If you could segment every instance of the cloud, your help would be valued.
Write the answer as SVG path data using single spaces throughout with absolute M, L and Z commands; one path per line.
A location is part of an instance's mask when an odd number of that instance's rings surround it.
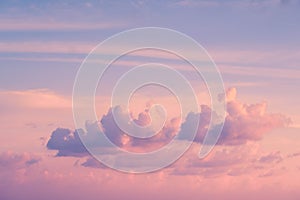
M 25 168 L 36 164 L 40 162 L 41 161 L 41 157 L 27 153 L 17 153 L 9 151 L 8 151 L 0 154 L 0 166 L 1 170 L 8 169 L 8 170 L 19 169 Z
M 72 156 L 79 157 L 88 155 L 88 153 L 86 149 L 82 143 L 80 139 L 77 131 L 73 132 L 71 130 L 62 128 L 57 128 L 56 130 L 52 132 L 51 136 L 47 144 L 47 148 L 51 150 L 58 150 L 57 156 Z
M 203 159 L 200 159 L 196 156 L 199 150 L 199 146 L 195 146 L 181 158 L 176 163 L 171 166 L 171 174 L 176 175 L 182 176 L 187 175 L 196 175 L 201 176 L 206 178 L 210 178 L 222 176 L 253 176 L 260 177 L 275 176 L 281 173 L 283 169 L 281 164 L 284 160 L 285 157 L 282 155 L 280 151 L 270 152 L 264 152 L 261 147 L 257 143 L 253 142 L 248 142 L 247 144 L 236 146 L 216 146 L 212 152 L 208 156 Z
M 88 158 L 84 163 L 80 164 L 85 167 L 97 168 L 106 169 L 107 167 L 99 161 L 92 157 Z
M 60 53 L 71 54 L 69 53 L 85 54 L 91 51 L 95 44 L 89 43 L 72 42 L 48 41 L 44 42 L 34 41 L 26 41 L 21 43 L 19 42 L 1 42 L 0 45 L 0 52 L 25 52 L 30 53 L 28 52 L 35 53 Z
M 67 22 L 43 20 L 38 21 L 36 20 L 30 20 L 24 21 L 24 19 L 10 20 L 12 19 L 8 20 L 0 20 L 0 31 L 42 31 L 40 30 L 47 31 L 69 30 L 99 30 L 106 29 L 121 28 L 127 26 L 127 23 L 123 22 L 105 22 L 89 23 L 91 22 L 81 23 Z
M 291 123 L 290 119 L 285 116 L 281 114 L 266 113 L 267 103 L 265 102 L 253 104 L 246 104 L 242 103 L 236 99 L 237 93 L 236 88 L 229 88 L 226 93 L 226 95 L 220 95 L 219 98 L 226 98 L 227 106 L 227 114 L 222 132 L 218 142 L 218 144 L 229 145 L 239 145 L 244 144 L 248 141 L 257 141 L 262 139 L 264 134 L 276 128 L 285 127 Z M 181 125 L 181 131 L 184 133 L 189 131 L 189 123 L 195 123 L 199 118 L 200 120 L 197 135 L 195 139 L 196 142 L 203 142 L 204 138 L 206 134 L 212 112 L 208 106 L 202 105 L 200 113 L 190 113 L 187 118 L 185 122 Z
M 205 137 L 211 119 L 211 115 L 215 114 L 208 105 L 202 105 L 200 113 L 189 113 L 183 124 L 179 118 L 174 118 L 166 122 L 163 127 L 153 136 L 149 138 L 139 138 L 129 135 L 119 128 L 115 120 L 113 113 L 126 128 L 132 134 L 142 135 L 149 132 L 155 132 L 156 128 L 153 126 L 148 126 L 151 121 L 155 125 L 156 115 L 150 120 L 149 108 L 147 108 L 135 118 L 130 113 L 119 106 L 109 109 L 99 122 L 87 122 L 86 127 L 87 133 L 83 136 L 89 144 L 106 151 L 110 152 L 106 146 L 98 140 L 99 134 L 105 134 L 110 141 L 121 148 L 129 151 L 142 153 L 156 150 L 164 146 L 172 140 L 176 135 L 180 133 L 179 142 L 187 139 L 183 136 L 190 131 L 191 124 L 195 123 L 199 120 L 198 131 L 194 143 L 202 143 Z M 240 146 L 252 142 L 261 140 L 266 133 L 276 128 L 285 126 L 289 124 L 290 120 L 282 114 L 276 114 L 268 113 L 266 109 L 267 105 L 266 102 L 251 104 L 241 103 L 237 98 L 237 92 L 235 88 L 229 88 L 225 94 L 219 96 L 219 98 L 226 98 L 227 106 L 227 114 L 222 132 L 217 145 L 220 146 Z M 68 129 L 59 128 L 52 132 L 51 137 L 47 144 L 47 148 L 53 150 L 58 150 L 57 156 L 71 156 L 78 157 L 87 156 L 88 152 L 81 142 L 78 131 L 72 131 Z M 222 152 L 221 156 L 213 161 L 200 163 L 201 167 L 217 165 L 216 160 L 223 165 L 230 165 L 234 162 L 243 162 L 236 158 L 230 160 L 226 152 Z M 281 162 L 281 158 L 279 152 L 263 156 L 258 163 Z M 94 161 L 88 160 L 83 166 L 97 166 Z M 135 125 L 144 126 L 144 130 L 137 129 Z M 132 120 L 128 122 L 128 116 L 132 116 Z M 241 160 L 245 157 L 238 156 Z
M 288 157 L 289 158 L 299 157 L 300 156 L 300 152 L 295 152 L 297 153 L 289 154 Z
M 227 6 L 237 8 L 263 8 L 279 6 L 284 5 L 292 5 L 299 4 L 299 0 L 262 0 L 258 1 L 252 0 L 245 0 L 241 1 L 233 0 L 222 1 L 218 0 L 198 0 L 200 1 L 192 0 L 180 0 L 173 4 L 178 6 L 189 7 L 193 8 L 196 7 L 216 7 Z
M 257 178 L 251 173 L 238 177 L 226 175 L 219 177 L 204 178 L 198 175 L 188 176 L 176 176 L 167 174 L 165 170 L 149 174 L 141 174 L 137 175 L 121 173 L 114 170 L 97 170 L 92 168 L 70 167 L 71 163 L 63 159 L 57 159 L 54 166 L 48 165 L 39 168 L 43 170 L 33 170 L 28 174 L 22 174 L 27 178 L 22 182 L 7 182 L 1 179 L 0 188 L 0 198 L 4 200 L 9 199 L 43 199 L 47 200 L 54 199 L 90 199 L 92 200 L 101 198 L 112 199 L 130 198 L 155 199 L 199 199 L 199 197 L 206 199 L 236 199 L 246 197 L 243 199 L 253 199 L 253 196 L 260 200 L 267 197 L 271 199 L 281 199 L 288 196 L 290 200 L 296 200 L 299 195 L 299 182 L 295 181 L 292 176 L 271 176 L 263 178 Z M 211 173 L 224 170 L 215 168 L 210 171 Z M 44 167 L 50 167 L 45 170 Z
M 278 163 L 282 161 L 283 159 L 283 158 L 278 150 L 277 152 L 273 152 L 263 156 L 259 159 L 259 162 L 264 163 Z
M 231 97 L 227 101 L 227 115 L 222 133 L 220 139 L 220 143 L 227 144 L 242 144 L 249 140 L 258 140 L 262 139 L 263 135 L 272 130 L 276 128 L 287 126 L 291 123 L 290 119 L 281 114 L 266 113 L 267 103 L 265 102 L 253 104 L 245 104 L 238 101 L 235 97 L 235 93 L 236 93 L 234 88 L 227 89 L 227 96 Z
M 139 138 L 131 136 L 121 130 L 114 119 L 112 108 L 101 118 L 100 122 L 87 122 L 85 127 L 87 132 L 84 136 L 90 143 L 92 145 L 105 148 L 101 142 L 96 139 L 98 134 L 105 134 L 108 139 L 117 146 L 133 151 L 138 152 L 151 151 L 161 147 L 165 144 L 172 140 L 172 139 L 178 132 L 180 128 L 180 119 L 174 118 L 167 122 L 159 132 L 150 138 Z M 57 156 L 71 156 L 80 157 L 88 155 L 88 153 L 81 141 L 77 130 L 73 131 L 69 129 L 62 128 L 58 128 L 52 132 L 51 136 L 47 143 L 47 148 L 51 150 L 58 150 Z M 149 109 L 145 109 L 145 111 L 141 112 L 136 119 L 134 119 L 127 125 L 127 129 L 138 134 L 143 134 L 142 132 L 138 132 L 134 123 L 140 126 L 144 126 L 150 123 Z M 126 112 L 120 107 L 116 107 L 116 113 L 121 120 L 121 124 L 127 123 L 127 116 L 131 113 Z M 150 126 L 145 128 L 145 132 L 150 132 L 155 131 L 154 127 Z
M 102 117 L 101 122 L 104 132 L 109 139 L 114 143 L 119 146 L 124 147 L 143 147 L 144 151 L 146 147 L 146 149 L 151 151 L 152 150 L 160 147 L 172 140 L 172 139 L 178 132 L 180 128 L 180 121 L 178 118 L 174 118 L 167 122 L 159 132 L 153 136 L 149 138 L 143 138 L 133 137 L 128 135 L 119 128 L 114 119 L 112 109 L 110 109 L 107 114 Z M 155 133 L 156 127 L 145 127 L 142 132 L 138 132 L 134 125 L 134 123 L 140 126 L 145 126 L 149 124 L 151 120 L 150 119 L 149 111 L 150 110 L 146 109 L 139 114 L 137 119 L 133 119 L 133 121 L 128 124 L 127 129 L 132 131 L 130 132 L 139 135 L 143 135 L 143 132 L 151 132 Z M 127 124 L 127 120 L 126 116 L 130 114 L 120 107 L 116 107 L 116 113 L 120 118 L 123 125 Z M 152 123 L 154 120 L 152 118 Z
M 204 177 L 213 177 L 222 175 L 226 174 L 231 175 L 239 175 L 245 173 L 246 169 L 246 165 L 254 163 L 257 158 L 255 157 L 259 157 L 258 152 L 258 144 L 250 143 L 245 145 L 239 146 L 227 146 L 225 147 L 221 146 L 217 146 L 208 156 L 203 159 L 200 159 L 196 156 L 200 148 L 197 146 L 192 147 L 190 151 L 173 166 L 174 170 L 173 169 L 172 174 L 177 175 L 200 175 Z
M 14 109 L 18 108 L 18 111 L 21 108 L 27 108 L 34 109 L 32 108 L 41 109 L 52 109 L 56 108 L 60 109 L 65 108 L 71 108 L 72 105 L 70 100 L 65 97 L 47 89 L 35 89 L 33 90 L 0 90 L 0 95 L 1 101 L 0 106 L 1 110 L 8 110 L 10 111 Z
M 219 6 L 220 4 L 219 2 L 215 1 L 199 0 L 201 1 L 185 0 L 180 0 L 182 1 L 178 1 L 173 5 L 188 7 L 193 7 L 197 6 L 206 7 L 212 7 Z
M 280 0 L 280 4 L 284 6 L 289 5 L 297 5 L 295 6 L 300 5 L 300 1 L 298 0 Z

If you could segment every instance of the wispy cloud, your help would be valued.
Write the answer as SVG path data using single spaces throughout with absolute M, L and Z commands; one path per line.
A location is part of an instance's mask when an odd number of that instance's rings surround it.
M 211 7 L 222 6 L 241 7 L 267 7 L 274 6 L 287 5 L 297 3 L 297 0 L 262 0 L 258 1 L 248 0 L 243 0 L 239 1 L 235 0 L 229 0 L 225 1 L 217 0 L 198 0 L 200 1 L 192 0 L 180 0 L 173 4 L 175 5 L 187 7 Z
M 244 50 L 234 49 L 220 49 L 207 47 L 207 50 L 214 61 L 225 70 L 227 66 L 231 66 L 237 69 L 239 67 L 243 67 L 244 74 L 253 71 L 251 67 L 262 68 L 267 68 L 267 70 L 277 70 L 282 69 L 280 73 L 275 72 L 271 74 L 285 75 L 284 70 L 288 73 L 289 69 L 297 70 L 300 62 L 300 51 L 296 49 L 287 49 L 282 47 L 278 50 L 269 49 L 261 50 L 250 49 Z M 92 42 L 60 41 L 23 41 L 19 42 L 11 41 L 2 41 L 0 44 L 0 53 L 44 53 L 67 54 L 82 54 L 86 55 L 91 52 L 98 43 Z M 169 52 L 152 49 L 142 49 L 144 50 L 133 51 L 126 55 L 149 58 L 163 59 L 171 61 L 176 61 L 181 60 L 183 64 L 183 59 Z M 114 55 L 119 46 L 112 46 L 109 48 L 105 49 L 105 53 L 109 55 Z M 194 60 L 202 60 L 206 58 L 194 52 L 187 52 Z M 262 73 L 253 72 L 258 75 L 262 74 Z M 7 57 L 7 59 L 13 59 L 13 57 Z M 244 70 L 245 68 L 249 68 L 251 70 Z M 19 55 L 21 59 L 23 55 Z M 27 55 L 25 59 L 29 59 Z M 178 64 L 173 62 L 173 65 Z M 294 71 L 291 75 L 295 74 Z M 299 69 L 298 71 L 298 77 L 299 75 Z
M 77 30 L 101 30 L 106 29 L 123 28 L 128 26 L 128 22 L 97 22 L 93 23 L 89 22 L 78 22 L 78 23 L 70 21 L 70 22 L 53 21 L 45 20 L 41 21 L 33 20 L 29 20 L 25 21 L 21 19 L 15 20 L 7 20 L 4 19 L 0 20 L 0 31 L 64 31 L 68 30 L 72 31 Z
M 76 42 L 54 41 L 32 41 L 28 42 L 24 41 L 22 42 L 0 42 L 0 52 L 6 52 L 33 53 L 61 53 L 70 54 L 74 53 L 81 54 L 86 54 L 90 52 L 94 47 L 96 44 L 87 43 L 81 42 Z
M 56 108 L 70 108 L 71 106 L 71 102 L 70 100 L 47 89 L 37 89 L 33 90 L 19 90 L 21 91 L 15 90 L 0 90 L 0 94 L 1 100 L 0 107 L 14 109 L 12 108 L 18 109 L 22 108 L 20 107 L 27 108 L 49 108 L 47 109 Z
M 15 169 L 19 169 L 28 167 L 32 165 L 36 164 L 41 161 L 41 157 L 28 153 L 16 153 L 11 151 L 7 151 L 0 154 L 0 169 L 2 170 L 6 168 L 9 168 L 10 170 Z

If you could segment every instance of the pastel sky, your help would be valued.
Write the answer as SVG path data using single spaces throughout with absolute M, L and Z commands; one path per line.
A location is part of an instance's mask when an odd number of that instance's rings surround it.
M 147 0 L 111 1 L 107 0 L 73 1 L 55 1 L 21 0 L 7 1 L 0 1 L 0 192 L 0 200 L 35 199 L 75 199 L 179 199 L 255 199 L 259 200 L 272 199 L 277 200 L 281 199 L 296 200 L 300 199 L 300 109 L 299 105 L 300 93 L 300 0 L 294 0 L 177 0 L 153 1 Z M 97 88 L 95 105 L 99 122 L 87 123 L 88 135 L 94 135 L 96 123 L 113 143 L 129 151 L 140 152 L 151 151 L 162 147 L 180 133 L 189 133 L 191 123 L 201 118 L 196 137 L 191 147 L 181 158 L 171 165 L 156 172 L 141 174 L 124 173 L 111 169 L 94 159 L 80 142 L 73 120 L 72 105 L 72 92 L 76 74 L 85 58 L 94 47 L 107 38 L 122 31 L 141 27 L 161 27 L 177 30 L 193 38 L 205 48 L 218 67 L 223 78 L 227 94 L 219 94 L 226 97 L 226 115 L 225 122 L 219 141 L 211 153 L 203 159 L 196 157 L 205 137 L 212 113 L 209 93 L 203 80 L 184 62 L 173 55 L 162 51 L 144 50 L 131 53 L 114 62 Z M 157 86 L 147 86 L 136 91 L 129 102 L 129 110 L 134 122 L 142 126 L 149 124 L 149 108 L 156 103 L 163 105 L 168 113 L 166 121 L 161 131 L 154 137 L 147 141 L 128 136 L 115 125 L 110 104 L 112 88 L 121 75 L 135 66 L 148 62 L 157 62 L 166 64 L 176 69 L 187 78 L 194 89 L 198 98 L 199 110 L 180 117 L 179 103 L 171 92 Z M 196 59 L 200 56 L 192 52 L 187 52 Z M 122 117 L 127 111 L 121 110 L 118 114 Z M 111 54 L 117 46 L 106 51 Z M 178 142 L 185 142 L 184 136 Z

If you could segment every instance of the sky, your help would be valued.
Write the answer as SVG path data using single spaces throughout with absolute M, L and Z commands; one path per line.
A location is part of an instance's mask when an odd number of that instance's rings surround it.
M 110 1 L 106 0 L 82 1 L 55 1 L 19 0 L 7 1 L 0 1 L 0 123 L 0 200 L 37 199 L 130 199 L 134 198 L 153 199 L 252 199 L 263 200 L 269 198 L 295 200 L 300 198 L 300 117 L 299 113 L 300 59 L 300 0 L 181 0 L 152 1 L 148 0 Z M 198 156 L 216 111 L 212 109 L 211 92 L 203 79 L 190 64 L 170 52 L 147 49 L 130 52 L 114 61 L 99 82 L 95 94 L 96 121 L 86 121 L 86 141 L 93 141 L 102 154 L 116 159 L 116 165 L 125 166 L 129 173 L 110 168 L 91 155 L 81 137 L 73 117 L 72 96 L 77 74 L 87 56 L 98 44 L 123 31 L 145 27 L 157 27 L 171 29 L 187 35 L 202 46 L 208 54 L 189 51 L 184 53 L 199 62 L 204 54 L 213 60 L 220 72 L 225 90 L 218 95 L 227 107 L 219 139 L 211 152 L 200 160 Z M 167 65 L 187 79 L 197 99 L 197 109 L 182 114 L 180 106 L 189 108 L 190 104 L 184 104 L 167 88 L 156 85 L 148 85 L 138 88 L 132 95 L 128 103 L 128 108 L 118 107 L 116 114 L 111 103 L 113 89 L 121 77 L 138 65 L 155 62 Z M 93 137 L 104 134 L 112 143 L 129 152 L 145 153 L 157 150 L 175 140 L 178 150 L 187 143 L 191 143 L 190 148 L 171 164 L 153 172 L 135 174 L 136 166 L 148 167 L 154 165 L 160 160 L 168 160 L 173 154 L 166 154 L 164 158 L 152 157 L 150 161 L 126 160 L 126 156 L 114 152 Z M 147 140 L 131 136 L 115 123 L 115 114 L 135 134 L 143 134 L 134 124 L 144 127 L 152 123 L 149 129 L 160 127 L 156 135 Z M 151 118 L 151 109 L 158 104 L 162 105 L 166 114 L 164 121 L 159 114 Z M 121 44 L 105 50 L 107 58 L 122 48 Z M 196 122 L 197 126 L 195 139 L 189 140 L 187 136 Z M 171 75 L 153 74 L 163 80 L 170 80 Z M 152 76 L 138 76 L 135 80 L 143 80 Z M 180 90 L 182 85 L 176 82 L 175 87 Z M 218 128 L 220 124 L 213 123 L 212 128 Z M 99 64 L 108 61 L 99 59 Z M 128 123 L 126 116 L 132 117 Z M 183 95 L 190 100 L 191 96 Z

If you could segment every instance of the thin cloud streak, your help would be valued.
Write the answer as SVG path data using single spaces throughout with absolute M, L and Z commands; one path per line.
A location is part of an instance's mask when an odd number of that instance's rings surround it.
M 95 30 L 111 29 L 118 28 L 123 28 L 128 26 L 128 23 L 122 22 L 112 22 L 92 23 L 88 22 L 86 23 L 82 22 L 78 23 L 70 22 L 64 22 L 46 21 L 48 20 L 42 21 L 25 21 L 25 22 L 21 20 L 0 20 L 0 31 L 63 31 L 68 30 L 72 31 L 77 30 L 90 30 L 88 31 Z

